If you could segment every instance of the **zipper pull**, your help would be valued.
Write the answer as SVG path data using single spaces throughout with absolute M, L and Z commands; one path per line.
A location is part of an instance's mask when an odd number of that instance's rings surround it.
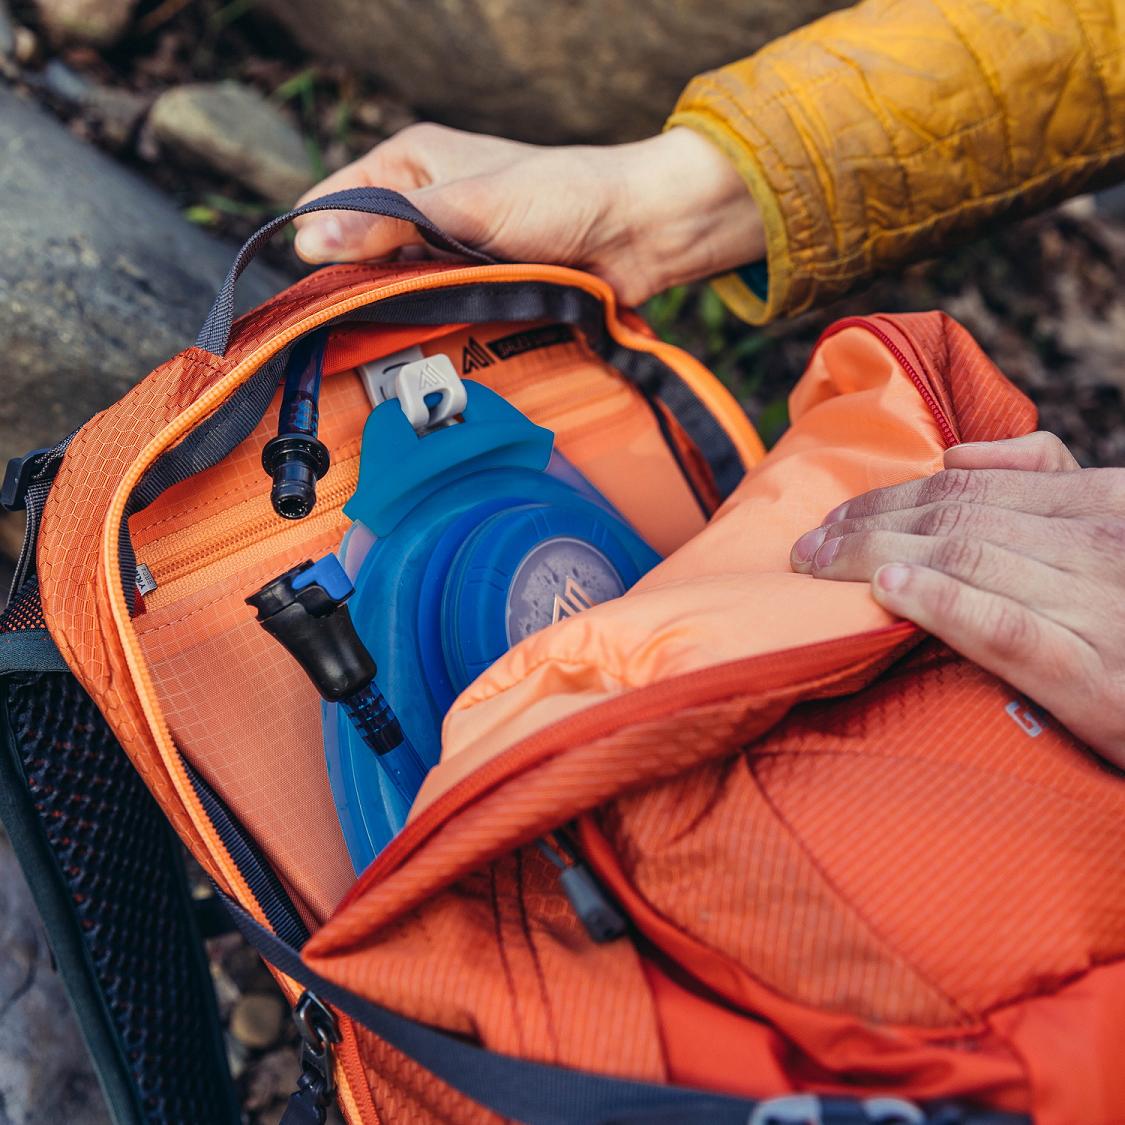
M 328 1107 L 332 1102 L 335 1090 L 333 1074 L 333 1045 L 341 1040 L 335 1017 L 315 994 L 305 990 L 298 1001 L 292 1014 L 301 1039 L 301 1074 L 296 1092 L 292 1094 L 279 1125 L 325 1125 Z
M 559 879 L 560 886 L 592 941 L 601 944 L 610 942 L 624 936 L 628 928 L 627 920 L 573 847 L 567 844 L 559 833 L 549 837 L 558 847 L 553 847 L 546 837 L 537 841 L 540 850 L 560 870 Z

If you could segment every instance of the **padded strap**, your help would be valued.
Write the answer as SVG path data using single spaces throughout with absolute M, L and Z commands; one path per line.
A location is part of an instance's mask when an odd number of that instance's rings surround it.
M 493 264 L 494 259 L 465 245 L 440 229 L 401 194 L 389 189 L 372 187 L 349 189 L 329 194 L 279 216 L 263 226 L 244 243 L 233 264 L 198 336 L 195 345 L 221 358 L 228 347 L 234 317 L 234 291 L 238 278 L 260 249 L 275 233 L 297 217 L 318 211 L 339 210 L 354 211 L 413 223 L 426 240 L 435 247 L 467 258 L 479 264 Z
M 269 932 L 225 894 L 222 898 L 245 938 L 267 961 L 461 1093 L 503 1117 L 531 1125 L 652 1125 L 697 1119 L 724 1125 L 922 1125 L 926 1122 L 965 1125 L 1025 1125 L 1026 1117 L 986 1113 L 970 1117 L 951 1107 L 954 1114 L 931 1118 L 908 1102 L 895 1098 L 850 1099 L 796 1095 L 761 1102 L 698 1090 L 632 1081 L 524 1060 L 483 1049 L 363 999 L 313 972 L 301 959 L 298 951 Z

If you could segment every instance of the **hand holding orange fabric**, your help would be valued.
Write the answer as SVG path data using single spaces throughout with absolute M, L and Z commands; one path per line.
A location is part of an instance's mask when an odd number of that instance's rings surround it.
M 635 305 L 671 285 L 706 277 L 763 257 L 764 236 L 757 209 L 739 173 L 718 148 L 692 130 L 679 128 L 638 143 L 604 147 L 541 147 L 425 124 L 407 128 L 313 188 L 300 202 L 349 187 L 382 186 L 400 190 L 432 220 L 459 240 L 503 259 L 579 266 L 609 281 L 623 302 Z M 426 252 L 417 233 L 410 224 L 349 213 L 330 213 L 299 219 L 296 250 L 309 263 L 384 258 L 407 246 Z
M 1052 434 L 1038 433 L 1005 441 L 962 445 L 946 451 L 945 471 L 923 480 L 870 492 L 838 507 L 793 546 L 792 567 L 815 577 L 849 581 L 871 581 L 873 597 L 888 610 L 914 622 L 1049 709 L 1066 727 L 1120 767 L 1125 763 L 1125 469 L 1081 469 L 1063 443 Z

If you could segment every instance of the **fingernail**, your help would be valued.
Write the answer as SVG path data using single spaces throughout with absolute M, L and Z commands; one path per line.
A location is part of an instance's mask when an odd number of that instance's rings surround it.
M 301 228 L 297 235 L 295 244 L 298 254 L 306 260 L 315 262 L 330 261 L 344 248 L 344 234 L 342 225 L 339 219 L 333 216 L 313 220 Z
M 794 561 L 801 563 L 808 563 L 813 559 L 824 540 L 826 535 L 826 530 L 823 526 L 802 535 L 795 543 L 792 552 Z
M 875 584 L 885 592 L 892 593 L 901 589 L 909 578 L 910 567 L 900 564 L 886 564 L 878 569 L 874 577 Z
M 824 517 L 823 523 L 826 525 L 841 521 L 845 516 L 850 501 L 840 505 L 835 508 Z
M 827 568 L 835 559 L 839 553 L 842 537 L 838 536 L 828 540 L 816 551 L 813 562 L 817 569 Z

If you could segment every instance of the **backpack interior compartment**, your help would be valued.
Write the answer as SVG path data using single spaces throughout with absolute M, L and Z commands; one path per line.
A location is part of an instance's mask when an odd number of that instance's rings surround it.
M 717 480 L 731 480 L 730 450 L 715 422 L 685 399 L 674 378 L 653 379 L 653 356 L 612 345 L 581 319 L 574 325 L 545 318 L 422 326 L 400 323 L 396 308 L 392 324 L 373 326 L 354 314 L 332 331 L 321 398 L 320 436 L 332 453 L 332 468 L 319 485 L 317 507 L 306 520 L 286 522 L 273 514 L 260 450 L 275 431 L 283 355 L 270 362 L 227 404 L 164 456 L 142 481 L 124 545 L 129 574 L 142 563 L 155 588 L 136 602 L 134 624 L 164 716 L 185 759 L 260 848 L 311 929 L 328 915 L 354 879 L 325 772 L 319 697 L 297 665 L 258 625 L 245 597 L 294 564 L 335 550 L 350 523 L 340 510 L 355 488 L 363 425 L 371 408 L 354 366 L 422 339 L 427 352 L 443 351 L 470 377 L 492 387 L 539 424 L 555 431 L 557 446 L 663 555 L 701 529 L 718 496 Z M 689 419 L 711 428 L 710 445 L 717 455 L 711 465 L 663 398 L 679 394 Z M 638 390 L 635 377 L 648 379 L 647 395 Z M 441 315 L 475 310 L 448 308 Z

